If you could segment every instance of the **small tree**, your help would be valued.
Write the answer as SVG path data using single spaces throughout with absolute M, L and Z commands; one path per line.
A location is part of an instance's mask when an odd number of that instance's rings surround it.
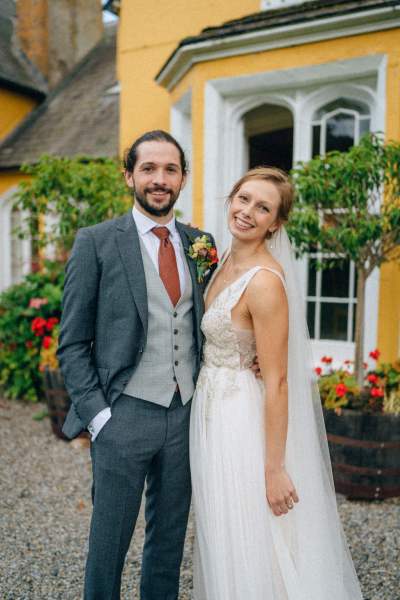
M 77 229 L 97 223 L 125 212 L 130 204 L 127 198 L 127 189 L 118 164 L 114 159 L 90 159 L 86 157 L 60 158 L 44 155 L 36 165 L 23 165 L 21 171 L 30 176 L 28 180 L 21 182 L 16 193 L 14 208 L 21 211 L 25 218 L 18 233 L 20 237 L 30 237 L 35 251 L 52 246 L 62 259 L 72 246 Z
M 335 151 L 299 164 L 292 172 L 298 196 L 288 230 L 299 256 L 309 252 L 314 247 L 338 261 L 353 260 L 357 273 L 357 305 L 355 335 L 355 372 L 359 386 L 363 381 L 363 326 L 365 310 L 365 287 L 367 279 L 373 270 L 386 261 L 400 259 L 400 142 L 384 142 L 381 136 L 370 133 L 361 139 L 359 144 L 345 153 Z M 330 267 L 329 259 L 319 266 Z

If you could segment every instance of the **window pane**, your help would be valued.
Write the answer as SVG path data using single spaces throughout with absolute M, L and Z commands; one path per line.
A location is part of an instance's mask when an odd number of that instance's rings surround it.
M 310 258 L 309 260 L 308 267 L 309 265 L 308 272 L 308 288 L 307 295 L 310 296 L 315 296 L 316 294 L 316 279 L 317 275 L 316 264 L 317 263 L 316 259 L 314 259 Z
M 327 268 L 322 271 L 322 281 L 321 296 L 326 297 L 339 297 L 344 298 L 348 297 L 349 291 L 349 271 L 350 263 L 347 261 L 331 268 Z M 332 262 L 338 262 L 337 260 Z
M 314 302 L 308 302 L 307 305 L 307 322 L 309 330 L 310 336 L 311 338 L 315 338 L 315 313 L 316 303 Z
M 354 145 L 355 135 L 355 118 L 351 115 L 344 113 L 339 113 L 329 118 L 326 124 L 326 153 L 332 150 L 336 150 L 344 152 Z
M 320 125 L 314 125 L 313 128 L 312 150 L 312 156 L 314 157 L 318 155 L 320 155 L 320 135 L 321 129 Z
M 368 118 L 361 118 L 360 121 L 360 137 L 362 137 L 362 136 L 370 131 L 370 119 Z
M 347 339 L 348 304 L 325 303 L 321 303 L 321 324 L 320 339 L 342 340 L 346 341 Z

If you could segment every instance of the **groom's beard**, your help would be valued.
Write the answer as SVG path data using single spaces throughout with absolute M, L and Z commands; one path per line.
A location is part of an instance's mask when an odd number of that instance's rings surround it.
M 154 187 L 153 189 L 145 188 L 142 196 L 137 190 L 133 190 L 133 197 L 140 205 L 145 211 L 154 216 L 166 216 L 171 210 L 175 204 L 179 196 L 180 190 L 175 194 L 170 188 Z M 147 199 L 146 194 L 156 191 L 161 191 L 169 193 L 170 197 L 168 202 L 164 206 L 160 207 L 154 205 L 150 203 Z

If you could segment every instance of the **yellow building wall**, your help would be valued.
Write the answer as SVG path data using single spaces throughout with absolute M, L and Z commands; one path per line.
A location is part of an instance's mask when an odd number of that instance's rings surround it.
M 120 147 L 121 153 L 144 131 L 154 129 L 169 129 L 170 98 L 168 93 L 155 83 L 154 78 L 165 61 L 184 37 L 198 34 L 204 27 L 216 25 L 260 10 L 260 0 L 231 0 L 227 1 L 209 0 L 163 0 L 155 4 L 144 0 L 137 1 L 123 0 L 121 4 L 120 25 L 118 41 L 118 77 L 121 84 L 120 109 Z
M 0 142 L 15 129 L 20 122 L 36 107 L 37 101 L 27 96 L 5 89 L 0 89 Z
M 191 87 L 192 93 L 193 144 L 193 222 L 201 226 L 203 222 L 204 130 L 204 87 L 208 80 L 319 64 L 339 60 L 344 60 L 365 55 L 386 54 L 388 59 L 386 93 L 387 97 L 386 116 L 386 134 L 388 139 L 400 139 L 400 30 L 393 30 L 313 43 L 289 48 L 284 48 L 246 55 L 227 58 L 200 63 L 194 66 L 190 70 L 171 92 L 171 104 L 173 104 Z M 378 346 L 382 353 L 382 360 L 393 360 L 399 356 L 400 312 L 400 267 L 394 264 L 385 264 L 381 270 L 378 315 Z
M 13 171 L 0 171 L 0 197 L 9 190 L 13 187 L 18 185 L 21 181 L 25 179 L 26 180 L 30 178 L 28 176 L 17 171 Z

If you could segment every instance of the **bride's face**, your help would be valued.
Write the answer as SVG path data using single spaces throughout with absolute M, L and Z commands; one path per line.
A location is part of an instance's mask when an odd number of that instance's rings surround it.
M 274 183 L 264 180 L 252 179 L 242 184 L 238 191 L 233 197 L 230 203 L 228 214 L 228 226 L 233 236 L 244 241 L 264 240 L 269 232 L 271 233 L 277 230 L 279 226 L 278 221 L 278 213 L 281 200 L 279 192 Z

